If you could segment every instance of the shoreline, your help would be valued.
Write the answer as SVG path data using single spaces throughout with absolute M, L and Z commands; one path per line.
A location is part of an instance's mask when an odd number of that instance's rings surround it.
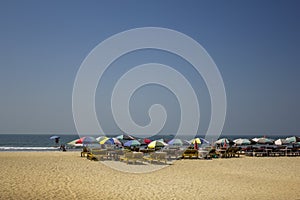
M 48 151 L 34 152 L 29 152 L 19 151 L 17 152 L 0 152 L 1 168 L 0 174 L 1 180 L 0 194 L 3 199 L 104 199 L 200 199 L 297 199 L 300 195 L 299 187 L 300 181 L 299 169 L 300 163 L 300 157 L 246 157 L 208 160 L 181 160 L 175 161 L 172 165 L 153 172 L 137 174 L 121 172 L 113 169 L 100 162 L 90 161 L 85 158 L 80 157 L 80 153 L 75 151 L 63 152 Z

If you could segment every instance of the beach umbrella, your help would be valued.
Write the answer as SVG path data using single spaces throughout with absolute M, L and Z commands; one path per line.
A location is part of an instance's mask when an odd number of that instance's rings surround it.
M 261 138 L 259 138 L 257 142 L 259 144 L 273 144 L 274 142 L 274 140 L 272 139 L 267 138 L 263 137 Z
M 252 142 L 248 139 L 244 139 L 241 138 L 233 140 L 233 142 L 237 145 L 250 145 L 251 143 Z
M 107 137 L 105 138 L 98 143 L 103 144 L 112 144 L 121 145 L 122 143 L 116 138 L 109 138 Z
M 274 142 L 276 146 L 277 145 L 281 145 L 288 144 L 291 143 L 285 139 L 278 139 Z
M 147 145 L 151 142 L 153 141 L 147 138 L 141 138 L 137 140 L 139 141 L 141 145 Z
M 122 145 L 122 143 L 120 142 L 121 141 L 116 138 L 114 136 L 113 138 L 109 138 L 113 141 L 113 144 L 120 145 Z
M 214 143 L 216 144 L 223 145 L 226 143 L 229 143 L 230 142 L 227 138 L 223 138 L 218 140 Z
M 53 135 L 55 136 L 51 136 L 50 138 L 51 140 L 54 139 L 59 139 L 61 137 L 59 136 Z
M 58 136 L 54 135 L 56 136 L 51 136 L 50 138 L 51 140 L 55 140 L 55 143 L 58 144 L 59 142 L 60 136 Z
M 75 142 L 79 139 L 76 139 L 67 143 L 68 146 L 78 147 L 82 147 L 84 145 L 82 143 L 78 144 Z
M 209 141 L 206 140 L 202 138 L 196 138 L 191 140 L 191 144 L 194 144 L 196 142 L 198 144 L 209 144 Z
M 127 134 L 123 134 L 116 137 L 116 138 L 120 140 L 134 140 L 136 139 L 132 136 Z
M 257 143 L 259 139 L 259 138 L 256 137 L 250 140 L 254 141 L 253 142 Z
M 168 145 L 168 144 L 160 140 L 154 140 L 156 141 L 152 141 L 152 142 L 148 144 L 148 148 L 152 149 L 158 147 L 164 147 Z
M 124 146 L 128 147 L 133 146 L 139 146 L 142 144 L 137 140 L 131 140 L 127 141 L 125 144 L 124 142 Z
M 300 137 L 294 136 L 290 137 L 287 137 L 286 140 L 290 143 L 295 143 L 300 142 Z
M 97 141 L 94 137 L 86 136 L 84 137 L 82 137 L 75 142 L 77 144 L 86 144 L 97 143 Z
M 181 139 L 175 138 L 171 140 L 167 143 L 170 145 L 177 146 L 182 146 L 183 145 L 183 141 Z
M 99 136 L 101 137 L 97 137 L 96 140 L 99 142 L 106 138 L 109 138 L 105 136 Z

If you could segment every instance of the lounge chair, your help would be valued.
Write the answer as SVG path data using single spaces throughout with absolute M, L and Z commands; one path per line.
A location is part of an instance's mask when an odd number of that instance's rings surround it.
M 90 151 L 87 147 L 83 147 L 83 149 L 81 153 L 81 157 L 86 157 L 87 155 Z
M 120 161 L 124 161 L 128 164 L 129 162 L 133 162 L 133 164 L 135 164 L 137 160 L 138 161 L 143 162 L 144 159 L 143 158 L 144 156 L 142 152 L 127 152 L 122 156 L 120 157 Z
M 154 161 L 160 162 L 164 162 L 166 165 L 167 161 L 167 153 L 165 152 L 153 152 L 155 153 L 151 153 L 149 156 L 145 156 L 144 159 L 145 160 L 151 163 Z
M 97 150 L 99 149 L 95 150 L 91 150 L 87 155 L 87 159 L 98 161 L 102 160 L 104 158 L 108 159 L 108 153 L 106 149 Z
M 187 149 L 183 152 L 182 157 L 183 158 L 198 158 L 198 150 L 194 149 Z

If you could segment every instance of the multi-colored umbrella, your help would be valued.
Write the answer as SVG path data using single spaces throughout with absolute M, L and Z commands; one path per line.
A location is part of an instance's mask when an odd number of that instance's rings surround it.
M 164 147 L 168 145 L 168 144 L 160 140 L 154 140 L 156 141 L 152 141 L 152 142 L 148 144 L 148 148 L 152 149 L 158 147 Z
M 99 136 L 101 137 L 98 137 L 95 139 L 99 142 L 105 139 L 105 138 L 109 138 L 105 136 Z
M 68 146 L 77 147 L 81 147 L 84 145 L 81 143 L 77 143 L 75 142 L 79 140 L 77 139 L 74 140 L 67 143 Z
M 116 137 L 116 138 L 120 140 L 134 140 L 136 139 L 132 136 L 127 134 L 123 134 Z
M 193 139 L 190 141 L 192 145 L 193 144 L 196 142 L 198 144 L 209 144 L 209 141 L 206 140 L 202 138 L 196 138 L 194 139 Z
M 121 145 L 122 143 L 116 138 L 109 138 L 107 137 L 105 138 L 98 143 L 103 144 L 112 144 Z
M 227 138 L 223 138 L 218 140 L 214 143 L 217 144 L 221 145 L 228 144 L 230 142 Z
M 97 141 L 94 137 L 86 136 L 87 137 L 82 137 L 75 142 L 77 144 L 88 144 L 97 143 Z
M 137 140 L 131 140 L 127 141 L 125 144 L 124 142 L 124 146 L 128 147 L 133 146 L 139 146 L 142 144 Z

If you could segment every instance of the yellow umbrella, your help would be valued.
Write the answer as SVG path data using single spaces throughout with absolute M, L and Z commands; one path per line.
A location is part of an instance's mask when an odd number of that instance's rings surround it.
M 191 142 L 193 145 L 196 141 L 197 144 L 201 144 L 202 143 L 200 139 L 201 138 L 196 138 L 192 140 Z
M 107 137 L 103 138 L 99 143 L 101 144 L 105 144 L 107 141 L 107 140 L 111 139 Z
M 152 142 L 148 144 L 148 148 L 152 149 L 156 147 L 163 147 L 169 145 L 162 141 L 154 140 L 156 141 L 152 141 Z

